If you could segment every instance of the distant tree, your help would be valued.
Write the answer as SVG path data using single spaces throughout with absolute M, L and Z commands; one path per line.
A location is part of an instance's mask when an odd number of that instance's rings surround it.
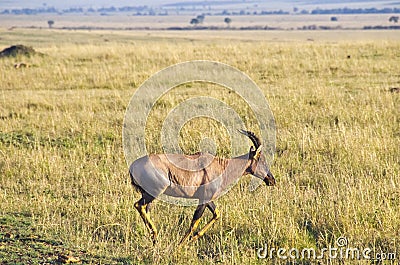
M 203 14 L 199 15 L 195 18 L 200 22 L 198 23 L 203 23 L 204 19 L 205 19 L 205 15 Z
M 389 18 L 389 22 L 391 22 L 398 23 L 399 19 L 399 17 L 397 16 L 392 16 Z
M 232 22 L 231 18 L 227 17 L 224 19 L 224 22 L 228 25 L 226 26 L 230 27 L 230 23 Z
M 338 18 L 334 16 L 329 19 L 332 21 L 338 21 Z
M 297 13 L 299 11 L 298 7 L 294 7 L 293 10 L 294 13 Z
M 48 24 L 49 28 L 52 28 L 55 22 L 52 20 L 48 20 Z
M 196 18 L 192 18 L 194 19 L 191 19 L 190 24 L 196 26 L 201 22 Z

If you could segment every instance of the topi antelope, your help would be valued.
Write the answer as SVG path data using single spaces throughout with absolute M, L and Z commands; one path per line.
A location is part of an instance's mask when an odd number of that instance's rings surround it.
M 258 137 L 252 132 L 243 130 L 239 130 L 239 132 L 249 137 L 254 145 L 247 154 L 229 159 L 215 157 L 209 154 L 197 153 L 193 155 L 169 154 L 153 154 L 139 158 L 130 165 L 130 175 L 133 186 L 141 192 L 142 196 L 140 200 L 135 203 L 135 207 L 138 211 L 146 226 L 150 230 L 154 245 L 157 237 L 157 230 L 149 215 L 149 206 L 152 201 L 160 195 L 164 194 L 175 197 L 196 199 L 200 200 L 194 214 L 189 229 L 180 241 L 180 245 L 186 241 L 190 236 L 193 241 L 202 236 L 213 224 L 218 219 L 220 215 L 213 201 L 221 195 L 243 175 L 250 174 L 261 179 L 269 186 L 275 185 L 275 180 L 267 164 L 265 157 L 261 152 L 261 143 Z M 192 236 L 192 235 L 197 228 L 206 207 L 212 212 L 213 217 L 205 226 Z

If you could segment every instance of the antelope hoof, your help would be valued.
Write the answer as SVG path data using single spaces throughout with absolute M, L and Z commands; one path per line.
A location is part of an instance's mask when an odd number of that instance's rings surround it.
M 152 239 L 153 245 L 156 245 L 157 241 L 157 234 L 153 233 L 155 234 L 152 234 Z
M 195 241 L 203 235 L 201 233 L 200 235 L 197 231 L 190 240 L 190 242 L 194 242 Z

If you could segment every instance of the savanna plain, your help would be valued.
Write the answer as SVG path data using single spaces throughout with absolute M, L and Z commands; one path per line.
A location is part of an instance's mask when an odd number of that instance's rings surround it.
M 400 43 L 393 31 L 367 32 L 355 31 L 315 32 L 176 32 L 72 31 L 17 29 L 0 31 L 0 49 L 16 44 L 32 46 L 40 55 L 0 58 L 0 264 L 55 264 L 65 262 L 66 256 L 74 257 L 84 264 L 226 264 L 284 264 L 289 261 L 299 264 L 313 264 L 318 261 L 311 259 L 280 259 L 274 254 L 273 258 L 258 259 L 256 250 L 262 247 L 292 249 L 313 248 L 317 250 L 336 246 L 338 237 L 346 237 L 351 248 L 370 248 L 373 253 L 400 253 L 400 64 Z M 274 114 L 277 132 L 275 157 L 270 166 L 278 184 L 274 187 L 262 186 L 252 193 L 248 189 L 251 176 L 245 177 L 216 203 L 222 216 L 203 237 L 177 250 L 177 243 L 188 228 L 194 208 L 156 202 L 150 214 L 159 230 L 159 241 L 154 247 L 147 230 L 133 205 L 141 195 L 131 187 L 123 151 L 122 130 L 125 111 L 130 99 L 139 85 L 156 72 L 175 63 L 201 59 L 217 61 L 236 67 L 251 77 L 264 93 Z M 230 104 L 244 120 L 252 115 L 244 101 L 225 87 L 192 84 L 175 88 L 156 103 L 147 124 L 147 144 L 150 152 L 160 152 L 159 128 L 168 112 L 186 99 L 202 95 L 211 96 Z M 228 155 L 230 143 L 222 125 L 203 118 L 186 123 L 180 135 L 180 144 L 188 153 L 198 151 L 200 141 L 205 136 L 216 140 L 218 154 Z M 355 264 L 376 262 L 367 260 L 329 260 L 325 258 L 319 262 L 331 264 Z M 249 150 L 251 142 L 243 136 L 243 153 Z M 13 68 L 19 62 L 30 64 L 27 68 Z M 207 210 L 200 226 L 212 216 Z M 257 132 L 255 122 L 247 124 Z M 385 261 L 388 265 L 399 260 Z

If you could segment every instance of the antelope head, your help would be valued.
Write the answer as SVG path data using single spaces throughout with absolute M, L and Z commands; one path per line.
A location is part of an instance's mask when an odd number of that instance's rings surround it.
M 249 155 L 250 164 L 246 169 L 246 173 L 250 174 L 264 181 L 267 186 L 275 186 L 275 179 L 273 175 L 270 171 L 269 167 L 264 154 L 262 152 L 262 147 L 260 139 L 253 133 L 249 131 L 241 130 L 240 128 L 239 132 L 249 137 L 249 138 L 255 146 L 250 148 Z

